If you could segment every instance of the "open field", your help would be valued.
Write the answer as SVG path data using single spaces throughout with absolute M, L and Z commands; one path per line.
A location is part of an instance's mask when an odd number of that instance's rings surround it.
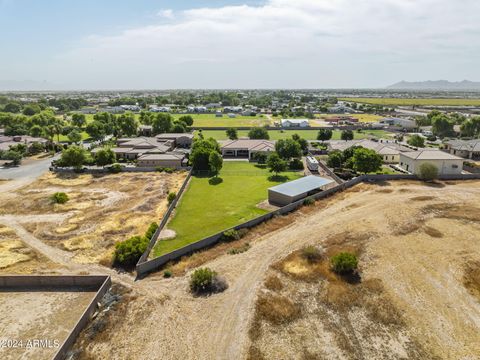
M 424 359 L 477 359 L 480 352 L 480 185 L 479 181 L 450 182 L 432 185 L 407 180 L 382 184 L 362 184 L 284 217 L 279 217 L 250 231 L 246 236 L 251 246 L 249 250 L 237 255 L 227 255 L 225 246 L 237 247 L 237 243 L 221 244 L 223 252 L 213 248 L 198 254 L 195 266 L 208 266 L 226 278 L 229 287 L 225 292 L 207 297 L 193 297 L 188 291 L 188 282 L 192 267 L 183 266 L 187 275 L 164 279 L 161 273 L 154 274 L 141 281 L 141 285 L 153 289 L 148 292 L 136 291 L 125 298 L 97 324 L 95 319 L 90 329 L 102 329 L 83 343 L 80 358 L 108 357 L 114 352 L 118 358 L 147 358 L 155 353 L 166 359 L 215 359 L 220 358 L 251 359 L 396 359 L 401 358 Z M 327 264 L 328 256 L 342 250 L 357 252 L 360 260 L 360 281 L 349 283 L 333 275 Z M 316 246 L 324 251 L 320 263 L 312 265 L 305 263 L 295 252 L 308 244 Z M 181 261 L 188 264 L 190 257 Z
M 443 99 L 437 98 L 423 98 L 425 99 L 417 98 L 412 99 L 396 98 L 340 98 L 339 100 L 350 102 L 363 103 L 376 105 L 395 106 L 463 106 L 480 106 L 480 99 L 471 99 L 447 98 Z
M 0 292 L 0 308 L 3 314 L 0 318 L 1 340 L 14 340 L 23 344 L 19 347 L 0 347 L 0 358 L 5 359 L 51 359 L 68 335 L 70 331 L 89 303 L 95 295 L 95 291 L 83 291 L 79 288 L 78 291 L 42 291 Z M 29 345 L 28 341 L 36 340 L 48 341 L 48 346 L 41 347 Z
M 297 134 L 307 140 L 316 140 L 317 138 L 318 130 L 269 130 L 268 132 L 271 140 L 276 140 L 290 138 L 293 134 Z M 363 139 L 372 137 L 383 138 L 387 138 L 394 134 L 383 130 L 365 130 L 361 132 L 362 133 L 354 131 L 354 139 Z M 202 130 L 204 137 L 208 138 L 212 137 L 217 140 L 227 140 L 228 138 L 225 131 L 221 130 Z M 334 130 L 332 136 L 332 140 L 340 140 L 341 132 L 340 130 Z M 248 137 L 248 130 L 238 130 L 238 137 Z M 198 136 L 198 130 L 194 133 Z
M 270 178 L 272 174 L 265 168 L 260 168 L 249 162 L 225 161 L 219 177 L 222 181 L 218 184 L 211 184 L 208 177 L 193 177 L 177 208 L 173 217 L 167 226 L 171 230 L 175 231 L 176 235 L 175 239 L 158 241 L 153 254 L 158 256 L 225 229 L 269 212 L 257 206 L 268 197 L 267 189 L 278 184 L 279 180 Z M 300 174 L 293 172 L 288 172 L 280 175 L 281 182 L 298 178 Z
M 91 137 L 84 131 L 82 131 L 81 134 L 82 141 L 89 139 Z M 64 135 L 60 135 L 59 137 L 59 141 L 62 142 L 67 142 L 69 141 L 68 136 Z M 57 141 L 57 136 L 56 137 L 55 135 L 54 140 Z
M 374 122 L 378 122 L 381 118 L 382 120 L 383 116 L 381 116 L 373 114 L 344 114 L 359 119 L 360 122 L 366 122 L 364 123 Z M 321 115 L 317 115 L 315 119 L 310 119 L 309 122 L 311 126 L 322 126 L 323 123 L 319 120 L 329 119 L 327 118 L 336 117 L 340 115 L 324 114 L 319 114 Z
M 166 197 L 169 191 L 177 191 L 187 174 L 182 172 L 173 174 L 159 173 L 125 173 L 104 175 L 70 174 L 63 175 L 47 174 L 37 180 L 33 183 L 14 192 L 0 194 L 2 205 L 0 209 L 0 223 L 11 228 L 21 240 L 48 255 L 54 260 L 59 259 L 59 264 L 73 261 L 77 263 L 96 263 L 109 264 L 115 243 L 134 235 L 143 234 L 150 223 L 154 221 L 158 222 L 167 207 Z M 52 194 L 60 191 L 66 193 L 70 199 L 66 204 L 54 204 L 50 199 Z M 16 243 L 3 250 L 2 255 L 12 253 L 11 247 L 20 245 Z

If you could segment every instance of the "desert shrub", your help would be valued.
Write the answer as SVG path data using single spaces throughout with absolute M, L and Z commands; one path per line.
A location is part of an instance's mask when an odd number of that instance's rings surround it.
M 248 228 L 244 228 L 240 229 L 237 231 L 240 238 L 242 238 L 248 234 L 249 230 Z
M 295 158 L 296 159 L 292 159 L 289 163 L 289 169 L 294 170 L 303 170 L 304 168 L 303 162 L 299 159 Z
M 322 255 L 320 249 L 314 246 L 305 246 L 301 251 L 302 257 L 303 257 L 310 262 L 315 262 L 320 260 Z
M 172 272 L 169 270 L 165 270 L 163 274 L 164 278 L 168 278 L 172 277 Z
M 315 200 L 311 198 L 308 198 L 303 201 L 303 205 L 307 206 L 311 206 L 315 204 Z
M 227 253 L 230 255 L 234 255 L 242 253 L 248 251 L 250 248 L 251 247 L 249 243 L 247 243 L 242 246 L 237 248 L 233 248 L 229 249 Z
M 119 163 L 115 163 L 111 165 L 108 169 L 109 172 L 114 173 L 118 173 L 122 171 L 122 167 Z
M 167 198 L 169 206 L 175 199 L 176 197 L 177 196 L 175 192 L 169 192 Z
M 155 167 L 155 171 L 158 172 L 164 172 L 164 168 L 162 167 L 157 167 L 159 166 Z
M 67 202 L 69 199 L 68 195 L 66 193 L 62 192 L 56 192 L 51 196 L 51 200 L 55 203 L 59 204 L 63 204 Z
M 419 178 L 425 181 L 432 181 L 438 178 L 438 169 L 434 164 L 428 163 L 424 163 L 420 165 L 419 172 Z
M 151 240 L 153 236 L 157 230 L 158 228 L 158 224 L 154 222 L 152 222 L 147 230 L 145 234 L 145 238 L 149 240 Z
M 172 173 L 176 170 L 172 168 L 164 168 L 164 172 L 171 174 Z
M 344 274 L 350 273 L 356 270 L 358 265 L 358 260 L 355 254 L 346 252 L 342 252 L 333 256 L 332 256 L 330 260 L 332 269 L 335 273 Z
M 230 230 L 226 230 L 222 235 L 221 240 L 227 242 L 228 242 L 241 239 L 238 231 L 234 229 L 228 229 Z
M 220 292 L 225 290 L 228 286 L 224 278 L 218 276 L 216 272 L 208 268 L 201 268 L 196 270 L 195 270 L 191 276 L 190 283 L 190 289 L 192 293 L 196 294 L 215 293 Z
M 147 238 L 138 236 L 134 236 L 124 241 L 117 243 L 115 247 L 114 258 L 114 263 L 118 265 L 127 266 L 134 266 L 138 261 L 141 256 L 147 248 L 149 240 Z

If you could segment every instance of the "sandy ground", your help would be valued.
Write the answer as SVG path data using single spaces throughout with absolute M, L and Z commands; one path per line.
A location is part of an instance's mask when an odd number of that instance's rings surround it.
M 163 173 L 126 173 L 95 176 L 85 174 L 79 175 L 59 175 L 48 173 L 27 186 L 0 193 L 1 206 L 0 211 L 0 223 L 14 230 L 17 236 L 30 247 L 45 256 L 51 261 L 64 265 L 71 263 L 101 263 L 108 265 L 116 242 L 144 233 L 151 222 L 160 220 L 167 206 L 166 196 L 169 191 L 178 191 L 186 173 L 167 174 Z M 66 204 L 53 204 L 49 198 L 52 194 L 59 191 L 67 193 L 70 199 Z
M 480 182 L 471 181 L 436 185 L 427 185 L 415 182 L 395 182 L 378 185 L 360 185 L 287 217 L 283 227 L 254 239 L 249 250 L 237 255 L 222 255 L 205 264 L 225 277 L 230 286 L 225 292 L 208 297 L 193 298 L 188 291 L 188 275 L 165 279 L 159 273 L 140 281 L 131 294 L 124 297 L 122 304 L 112 311 L 103 333 L 93 338 L 80 338 L 81 358 L 132 359 L 158 357 L 164 359 L 246 359 L 253 344 L 258 351 L 258 358 L 345 358 L 349 359 L 394 358 L 478 359 L 480 352 L 480 299 L 464 286 L 465 268 L 468 264 L 480 263 Z M 291 282 L 285 291 L 292 291 L 292 299 L 302 315 L 287 327 L 274 327 L 265 322 L 252 343 L 249 333 L 254 317 L 257 299 L 266 291 L 263 285 L 266 276 L 272 272 L 271 266 L 305 245 L 325 246 L 335 239 L 346 239 L 355 246 L 362 246 L 360 261 L 362 280 L 360 287 L 351 289 L 359 301 L 345 304 L 341 313 L 329 312 L 323 317 L 313 316 L 312 304 L 324 305 L 328 298 L 320 284 Z M 347 322 L 338 324 L 342 337 L 332 326 L 331 320 L 340 316 Z M 348 352 L 349 346 L 356 350 Z
M 81 315 L 90 301 L 95 296 L 95 292 L 44 292 L 34 291 L 32 292 L 0 292 L 0 307 L 2 314 L 0 318 L 0 326 L 1 330 L 0 339 L 1 344 L 0 348 L 0 359 L 51 359 L 68 335 L 70 330 Z M 33 344 L 34 339 L 45 341 L 42 346 Z M 6 344 L 7 340 L 14 341 Z M 54 341 L 58 343 L 56 347 Z

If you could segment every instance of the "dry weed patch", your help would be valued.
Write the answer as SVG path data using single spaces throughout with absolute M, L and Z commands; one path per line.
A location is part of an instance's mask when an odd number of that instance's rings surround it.
M 472 295 L 476 296 L 480 300 L 480 261 L 475 261 L 477 262 L 472 262 L 468 263 L 465 267 L 464 273 L 463 280 L 464 285 Z

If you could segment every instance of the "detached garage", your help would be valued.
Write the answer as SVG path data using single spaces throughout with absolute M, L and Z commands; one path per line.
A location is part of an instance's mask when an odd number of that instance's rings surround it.
M 279 206 L 284 206 L 297 201 L 326 189 L 327 186 L 334 182 L 332 180 L 316 176 L 307 176 L 302 178 L 279 185 L 273 187 L 268 189 L 268 197 L 269 203 Z

